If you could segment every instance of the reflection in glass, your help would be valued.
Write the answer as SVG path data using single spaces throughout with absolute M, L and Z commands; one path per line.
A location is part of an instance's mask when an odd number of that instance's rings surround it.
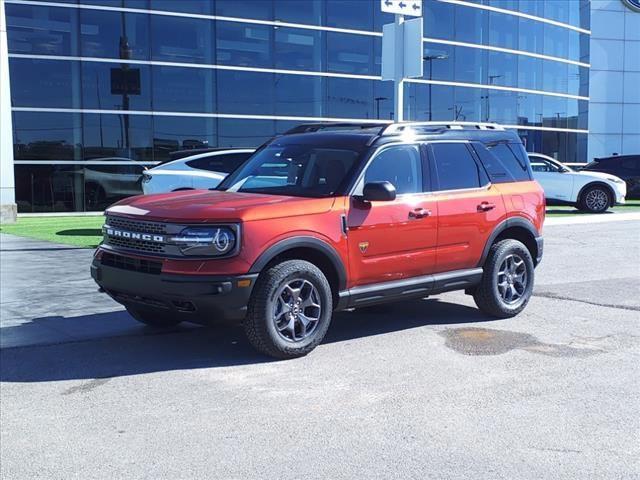
M 152 66 L 153 106 L 155 110 L 170 112 L 194 112 L 207 113 L 216 111 L 216 103 L 215 70 L 208 69 L 161 66 Z
M 79 62 L 73 62 L 11 58 L 9 62 L 11 79 L 21 79 L 11 84 L 12 107 L 34 107 L 80 108 L 80 96 L 78 87 L 72 79 L 79 77 Z
M 81 160 L 82 131 L 81 124 L 81 114 L 75 113 L 13 112 L 13 128 L 14 156 L 15 160 Z
M 112 160 L 110 159 L 153 161 L 152 139 L 151 132 L 151 117 L 139 115 L 89 114 L 83 114 L 83 159 L 100 160 Z
M 37 8 L 27 5 L 6 4 L 7 33 L 8 47 L 10 53 L 36 54 L 65 55 L 78 55 L 77 44 L 71 34 L 77 30 L 73 27 L 77 22 L 78 10 L 71 8 L 58 8 L 42 6 Z
M 212 118 L 184 117 L 158 116 L 153 118 L 153 135 L 154 161 L 165 161 L 170 159 L 170 153 L 178 150 L 208 148 L 218 146 L 217 135 L 216 136 L 218 119 Z
M 207 19 L 174 17 L 161 15 L 151 15 L 151 43 L 152 59 L 157 60 L 190 63 L 200 63 L 211 64 L 215 63 L 213 41 L 214 22 Z
M 86 9 L 80 9 L 80 29 L 81 55 L 89 57 L 140 59 L 149 59 L 149 15 Z

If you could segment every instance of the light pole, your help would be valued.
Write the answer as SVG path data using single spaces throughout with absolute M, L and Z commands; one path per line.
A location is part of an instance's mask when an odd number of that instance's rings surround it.
M 376 118 L 379 119 L 380 119 L 380 102 L 389 99 L 386 97 L 377 97 L 374 99 L 376 103 Z
M 423 60 L 427 61 L 429 64 L 429 81 L 433 80 L 432 79 L 432 66 L 433 60 L 442 60 L 448 58 L 448 54 L 439 54 L 435 55 L 431 55 L 423 56 Z M 430 83 L 428 84 L 429 104 L 429 109 L 428 120 L 431 121 L 432 119 L 432 84 Z
M 489 95 L 489 91 L 488 89 L 485 96 L 486 104 L 486 117 L 485 121 L 488 122 L 490 121 L 490 108 Z M 488 77 L 489 83 L 487 84 L 492 85 L 495 79 L 503 77 L 503 75 L 489 75 Z

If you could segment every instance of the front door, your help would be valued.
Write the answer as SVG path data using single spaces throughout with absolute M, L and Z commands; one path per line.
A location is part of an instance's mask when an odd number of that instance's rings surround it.
M 486 243 L 495 226 L 507 216 L 501 193 L 497 187 L 490 184 L 483 166 L 474 156 L 467 142 L 433 142 L 428 145 L 427 149 L 431 161 L 435 192 L 434 197 L 438 202 L 438 241 L 435 272 L 444 272 L 477 267 Z
M 437 237 L 437 206 L 430 193 L 428 170 L 424 166 L 420 145 L 389 145 L 379 151 L 368 165 L 355 190 L 355 196 L 350 197 L 347 216 L 349 259 L 351 286 L 356 286 L 408 278 L 432 273 L 435 263 L 435 253 Z M 358 197 L 367 182 L 389 181 L 396 189 L 397 196 L 394 201 L 382 202 L 365 202 Z

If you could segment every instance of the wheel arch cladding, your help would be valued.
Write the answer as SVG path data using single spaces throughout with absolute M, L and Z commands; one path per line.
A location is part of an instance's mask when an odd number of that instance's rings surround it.
M 330 284 L 335 302 L 338 297 L 338 292 L 346 289 L 347 281 L 347 276 L 345 267 L 340 256 L 332 246 L 325 242 L 313 237 L 294 237 L 281 241 L 270 247 L 259 256 L 250 269 L 248 273 L 260 273 L 270 266 L 285 260 L 296 259 L 309 261 L 321 270 Z
M 538 251 L 538 245 L 536 239 L 539 235 L 538 231 L 531 222 L 523 218 L 509 218 L 500 223 L 494 230 L 490 236 L 484 248 L 482 256 L 478 265 L 480 268 L 485 263 L 492 245 L 504 239 L 514 239 L 519 241 L 525 245 L 529 251 L 535 265 L 537 265 Z
M 612 187 L 606 183 L 601 181 L 592 181 L 582 187 L 577 197 L 577 202 L 580 202 L 585 192 L 589 189 L 596 186 L 605 188 L 604 189 L 607 193 L 609 197 L 610 202 L 610 206 L 615 205 L 616 200 L 616 196 L 614 191 Z

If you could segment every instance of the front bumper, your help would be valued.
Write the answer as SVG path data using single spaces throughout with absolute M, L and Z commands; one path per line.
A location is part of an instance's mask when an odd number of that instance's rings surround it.
M 184 321 L 206 324 L 214 324 L 223 321 L 242 321 L 245 317 L 252 290 L 258 275 L 254 274 L 231 276 L 210 276 L 166 274 L 150 266 L 153 262 L 142 259 L 112 254 L 112 257 L 100 256 L 95 257 L 91 266 L 91 275 L 98 285 L 115 300 L 126 307 L 139 308 L 160 312 L 169 312 Z M 114 261 L 114 255 L 118 261 Z

